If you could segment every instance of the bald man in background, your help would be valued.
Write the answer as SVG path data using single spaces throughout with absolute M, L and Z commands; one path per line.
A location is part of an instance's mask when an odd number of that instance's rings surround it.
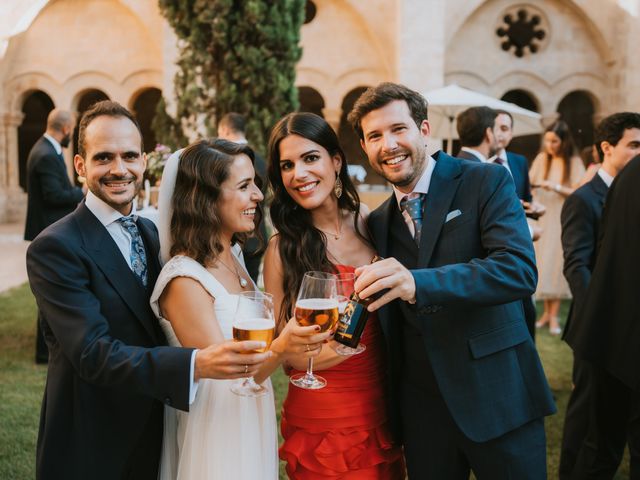
M 43 135 L 34 145 L 29 154 L 27 162 L 27 184 L 28 202 L 24 238 L 31 241 L 44 229 L 74 210 L 85 194 L 82 189 L 73 185 L 70 180 L 64 158 L 61 150 L 69 145 L 74 125 L 74 118 L 70 112 L 59 109 L 54 109 L 48 114 L 46 131 Z M 48 350 L 41 331 L 40 322 L 40 312 L 38 315 L 36 341 L 36 363 L 48 363 Z

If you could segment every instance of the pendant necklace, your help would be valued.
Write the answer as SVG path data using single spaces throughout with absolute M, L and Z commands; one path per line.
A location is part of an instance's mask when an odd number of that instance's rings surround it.
M 233 274 L 237 276 L 238 281 L 241 288 L 244 289 L 248 286 L 248 282 L 245 278 L 241 276 L 234 261 L 234 269 L 231 268 L 223 262 L 221 258 L 218 258 L 218 261 Z
M 341 218 L 341 214 L 339 211 L 338 222 L 338 227 L 337 232 L 329 232 L 324 230 L 317 227 L 314 227 L 318 230 L 325 234 L 333 236 L 335 240 L 339 240 L 341 237 L 341 229 L 342 225 Z

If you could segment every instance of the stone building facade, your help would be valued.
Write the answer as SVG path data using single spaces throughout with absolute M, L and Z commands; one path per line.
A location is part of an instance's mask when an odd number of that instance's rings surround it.
M 366 165 L 356 138 L 346 125 L 346 114 L 362 89 L 386 80 L 401 82 L 421 92 L 454 83 L 537 110 L 548 122 L 559 114 L 569 122 L 580 145 L 587 145 L 592 139 L 593 123 L 606 114 L 621 110 L 640 110 L 640 70 L 632 60 L 640 40 L 640 0 L 309 0 L 306 22 L 302 28 L 303 57 L 299 63 L 297 78 L 302 108 L 322 114 L 339 133 L 351 162 Z M 144 129 L 146 149 L 153 149 L 154 139 L 150 127 L 155 105 L 163 91 L 170 98 L 175 70 L 176 38 L 158 11 L 157 0 L 4 0 L 0 8 L 0 222 L 22 220 L 26 204 L 25 183 L 26 158 L 30 147 L 43 131 L 47 112 L 55 106 L 81 112 L 97 100 L 108 98 L 121 102 L 136 112 Z M 72 176 L 72 148 L 66 158 Z M 530 156 L 535 146 L 521 144 Z

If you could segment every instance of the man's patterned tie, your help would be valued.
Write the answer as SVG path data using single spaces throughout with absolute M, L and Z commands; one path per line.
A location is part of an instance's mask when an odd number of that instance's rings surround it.
M 415 232 L 414 239 L 419 246 L 420 241 L 423 213 L 422 215 L 424 194 L 416 193 L 414 192 L 404 197 L 400 203 L 401 209 L 409 214 L 413 223 Z
M 133 272 L 140 280 L 145 287 L 147 286 L 147 264 L 143 241 L 140 235 L 137 225 L 132 216 L 125 216 L 118 219 L 118 220 L 131 236 L 131 247 L 130 260 Z

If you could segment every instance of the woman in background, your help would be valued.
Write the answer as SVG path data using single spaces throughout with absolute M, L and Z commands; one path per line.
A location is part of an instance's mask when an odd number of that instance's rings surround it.
M 536 324 L 538 328 L 548 324 L 550 333 L 558 336 L 561 332 L 559 318 L 560 300 L 570 298 L 570 291 L 563 274 L 563 256 L 561 242 L 561 228 L 560 215 L 564 201 L 577 187 L 585 172 L 583 162 L 575 153 L 575 147 L 567 124 L 559 119 L 546 129 L 543 137 L 542 150 L 535 158 L 529 173 L 531 183 L 534 188 L 534 199 L 546 207 L 546 214 L 540 218 L 539 223 L 544 232 L 539 240 L 534 244 L 539 275 L 536 299 L 544 301 L 544 312 Z
M 299 288 L 305 271 L 322 271 L 338 273 L 352 273 L 357 266 L 370 263 L 375 253 L 364 232 L 368 210 L 360 204 L 356 190 L 348 176 L 346 159 L 335 133 L 325 120 L 311 113 L 292 113 L 280 120 L 273 129 L 269 143 L 269 178 L 274 197 L 271 206 L 271 219 L 278 233 L 271 238 L 265 256 L 264 271 L 265 289 L 274 296 L 276 316 L 282 324 L 292 315 Z M 280 458 L 287 462 L 287 472 L 290 478 L 299 479 L 324 478 L 357 479 L 397 479 L 405 476 L 401 449 L 392 444 L 387 422 L 385 399 L 385 346 L 377 317 L 371 313 L 362 338 L 366 348 L 363 353 L 349 357 L 341 356 L 326 345 L 315 359 L 315 367 L 328 382 L 322 390 L 306 390 L 291 385 L 283 407 L 281 428 L 284 442 L 280 449 Z M 306 370 L 306 362 L 299 359 L 290 359 L 286 373 L 291 374 Z

